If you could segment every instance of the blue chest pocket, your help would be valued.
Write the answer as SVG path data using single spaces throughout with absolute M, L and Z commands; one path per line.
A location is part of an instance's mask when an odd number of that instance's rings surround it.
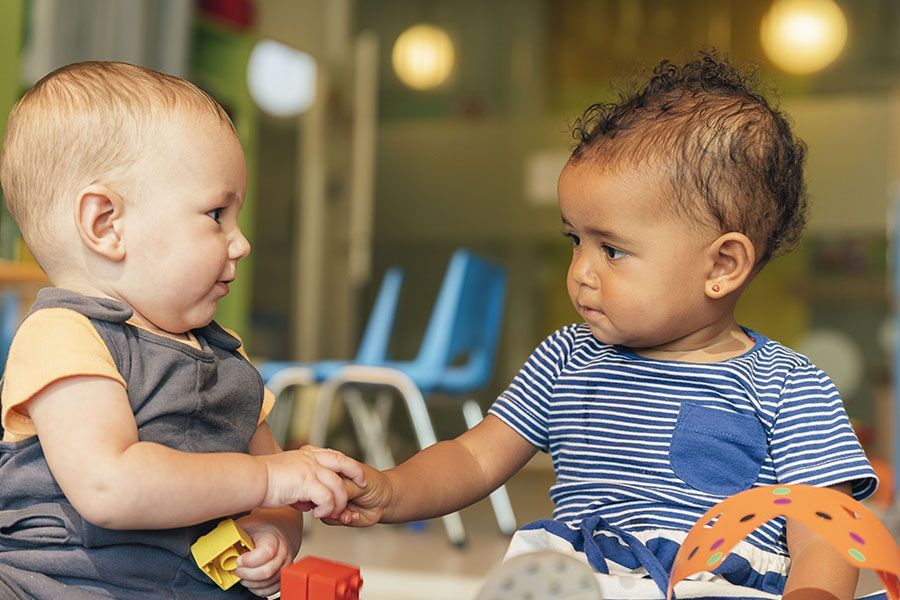
M 766 435 L 762 425 L 755 416 L 737 414 L 685 402 L 681 407 L 671 443 L 669 455 L 670 465 L 677 476 L 691 487 L 710 494 L 727 496 L 749 488 L 756 480 L 766 454 Z

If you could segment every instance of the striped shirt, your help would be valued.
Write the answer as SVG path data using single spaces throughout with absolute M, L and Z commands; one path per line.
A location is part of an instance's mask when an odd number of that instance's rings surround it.
M 805 357 L 757 333 L 744 329 L 756 342 L 747 353 L 712 365 L 642 358 L 625 347 L 604 344 L 595 339 L 586 325 L 571 325 L 554 332 L 535 351 L 489 411 L 542 451 L 550 452 L 557 479 L 550 491 L 555 518 L 574 528 L 586 517 L 599 514 L 611 524 L 633 533 L 669 530 L 686 532 L 711 507 L 728 496 L 753 486 L 804 483 L 820 487 L 851 481 L 854 498 L 862 499 L 874 492 L 877 481 L 853 430 L 832 380 Z M 784 518 L 763 525 L 745 540 L 767 554 L 787 555 Z

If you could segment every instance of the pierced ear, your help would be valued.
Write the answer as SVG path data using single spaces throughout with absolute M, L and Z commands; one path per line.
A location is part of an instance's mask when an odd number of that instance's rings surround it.
M 80 191 L 77 199 L 75 219 L 79 235 L 85 246 L 94 252 L 114 261 L 121 261 L 125 256 L 125 245 L 121 236 L 122 220 L 124 213 L 124 201 L 116 192 L 103 185 L 92 184 Z
M 705 285 L 705 295 L 712 299 L 722 298 L 739 289 L 748 281 L 754 271 L 756 260 L 754 246 L 748 237 L 743 234 L 735 232 L 729 232 L 716 239 L 709 247 L 711 261 Z

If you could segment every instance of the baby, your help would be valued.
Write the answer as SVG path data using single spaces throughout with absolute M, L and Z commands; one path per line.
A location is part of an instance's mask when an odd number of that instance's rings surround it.
M 735 305 L 751 281 L 772 258 L 790 249 L 800 237 L 807 217 L 803 177 L 805 146 L 795 138 L 784 116 L 750 88 L 751 80 L 714 55 L 708 54 L 680 67 L 663 60 L 643 88 L 616 103 L 592 105 L 575 125 L 576 146 L 557 183 L 563 233 L 573 248 L 566 289 L 583 322 L 558 329 L 539 345 L 482 423 L 456 439 L 431 446 L 398 467 L 382 473 L 367 467 L 368 488 L 350 492 L 358 520 L 328 519 L 357 526 L 428 518 L 454 511 L 484 497 L 521 468 L 537 451 L 550 452 L 557 478 L 549 493 L 555 505 L 553 519 L 528 524 L 514 536 L 507 557 L 549 548 L 575 555 L 594 569 L 606 597 L 661 598 L 678 547 L 699 517 L 723 498 L 755 486 L 800 483 L 837 488 L 860 500 L 873 492 L 877 481 L 850 425 L 837 390 L 827 376 L 803 356 L 735 321 Z M 679 586 L 679 596 L 775 596 L 809 589 L 825 598 L 852 598 L 859 573 L 803 524 L 778 519 L 753 532 L 700 586 Z
M 0 167 L 4 195 L 26 244 L 55 287 L 43 289 L 14 337 L 3 381 L 0 460 L 0 597 L 78 600 L 104 598 L 250 598 L 277 592 L 280 568 L 292 561 L 301 544 L 300 510 L 312 510 L 315 517 L 340 516 L 348 500 L 342 476 L 364 485 L 361 465 L 337 452 L 310 447 L 282 453 L 264 420 L 274 401 L 235 335 L 212 321 L 219 301 L 228 293 L 238 263 L 251 249 L 238 224 L 247 178 L 244 155 L 228 115 L 210 96 L 182 79 L 123 63 L 91 62 L 68 65 L 46 76 L 28 91 L 10 114 Z M 233 516 L 254 541 L 256 549 L 239 557 L 235 572 L 244 584 L 223 592 L 192 561 L 189 546 L 225 516 Z

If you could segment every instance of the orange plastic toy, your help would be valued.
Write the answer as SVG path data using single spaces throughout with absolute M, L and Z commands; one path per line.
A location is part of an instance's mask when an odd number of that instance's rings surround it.
M 815 531 L 842 554 L 855 567 L 875 570 L 885 586 L 888 596 L 894 600 L 900 599 L 900 550 L 889 532 L 869 510 L 852 498 L 835 490 L 804 485 L 782 485 L 757 487 L 737 494 L 721 502 L 708 511 L 689 532 L 675 558 L 669 582 L 667 600 L 671 598 L 676 583 L 695 573 L 713 570 L 729 553 L 732 548 L 760 525 L 776 517 L 784 516 L 803 523 Z
M 283 569 L 281 573 L 281 600 L 359 600 L 359 591 L 363 583 L 358 567 L 312 556 L 308 556 Z

